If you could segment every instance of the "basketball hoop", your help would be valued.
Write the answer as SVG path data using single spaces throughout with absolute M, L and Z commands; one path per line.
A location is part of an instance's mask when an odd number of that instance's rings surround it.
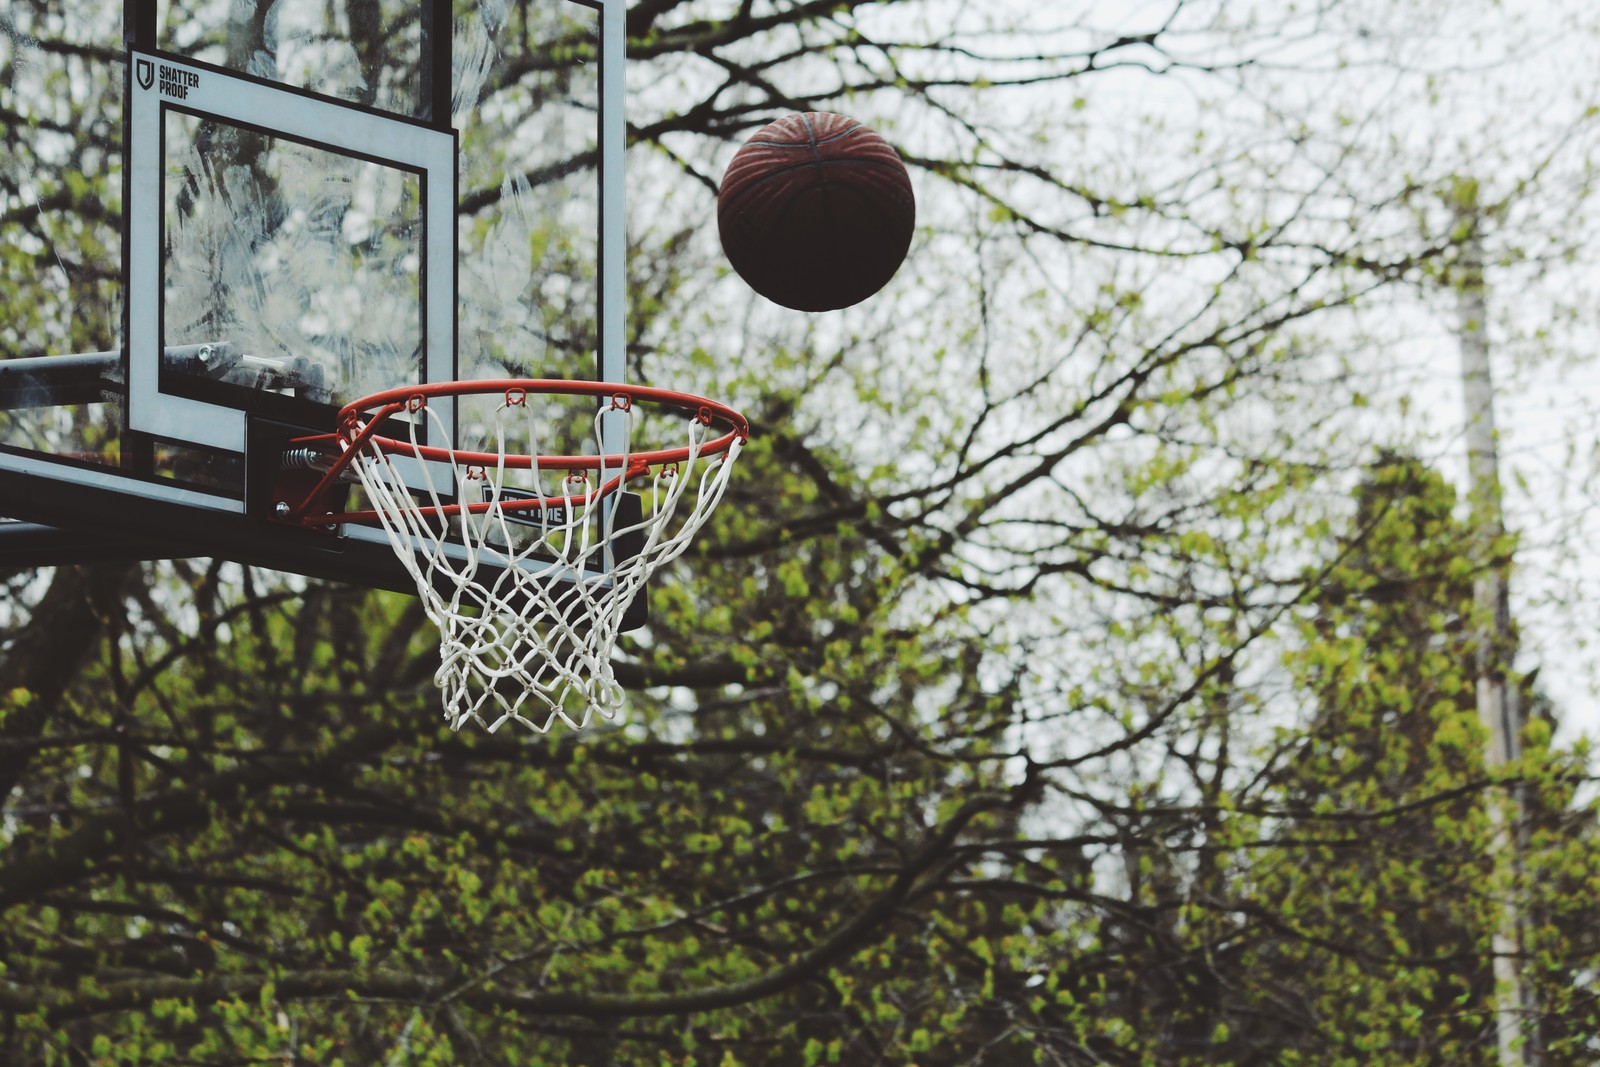
M 435 676 L 452 730 L 475 720 L 492 732 L 511 719 L 542 733 L 559 721 L 580 730 L 596 715 L 610 720 L 623 701 L 609 661 L 627 609 L 652 573 L 682 554 L 721 497 L 750 428 L 742 415 L 725 405 L 693 395 L 620 383 L 534 379 L 444 382 L 385 391 L 344 406 L 336 435 L 296 443 L 335 443 L 340 452 L 302 506 L 282 510 L 279 518 L 307 526 L 376 521 L 383 529 L 441 634 L 441 664 Z M 596 397 L 592 455 L 545 455 L 544 446 L 553 436 L 534 401 L 556 395 Z M 494 444 L 480 452 L 427 443 L 450 440 L 436 401 L 465 396 L 500 398 L 485 434 Z M 684 445 L 636 453 L 630 449 L 636 408 L 645 403 L 683 418 Z M 319 511 L 317 503 L 349 470 L 366 490 L 370 510 L 336 514 Z M 640 496 L 636 514 L 623 489 L 631 484 Z

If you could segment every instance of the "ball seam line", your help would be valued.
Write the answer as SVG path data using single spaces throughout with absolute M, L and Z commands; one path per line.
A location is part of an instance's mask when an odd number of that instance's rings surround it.
M 751 146 L 781 148 L 804 148 L 813 145 L 830 145 L 842 139 L 855 135 L 866 128 L 858 124 L 840 132 L 821 139 L 811 140 L 778 141 L 774 140 L 751 140 L 745 143 L 745 147 Z

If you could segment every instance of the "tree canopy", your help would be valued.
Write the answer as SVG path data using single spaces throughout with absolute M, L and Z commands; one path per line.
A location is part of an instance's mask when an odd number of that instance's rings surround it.
M 1419 0 L 1281 5 L 1177 0 L 1120 13 L 1104 5 L 877 0 L 637 0 L 629 8 L 629 352 L 633 377 L 735 402 L 756 427 L 726 497 L 691 549 L 651 590 L 649 627 L 623 641 L 614 669 L 630 695 L 618 722 L 578 734 L 451 733 L 438 725 L 435 639 L 415 600 L 203 560 L 91 564 L 9 574 L 1 658 L 0 1049 L 15 1063 L 1495 1064 L 1493 938 L 1506 899 L 1520 902 L 1521 1034 L 1548 1064 L 1593 1062 L 1600 1033 L 1595 936 L 1583 912 L 1600 887 L 1588 747 L 1554 740 L 1557 716 L 1525 656 L 1522 759 L 1490 768 L 1473 704 L 1474 576 L 1522 548 L 1481 528 L 1448 481 L 1450 440 L 1425 391 L 1461 255 L 1463 203 L 1488 220 L 1494 268 L 1551 326 L 1518 351 L 1562 351 L 1600 113 L 1564 80 L 1539 116 L 1521 110 L 1514 73 L 1594 41 L 1552 42 L 1542 21 Z M 920 223 L 908 264 L 880 297 L 842 314 L 808 319 L 759 302 L 733 278 L 715 247 L 715 180 L 744 135 L 791 110 L 847 111 L 883 132 L 913 169 Z M 19 160 L 46 140 L 74 160 L 58 189 L 0 174 L 2 357 L 116 347 L 113 280 L 75 269 L 116 243 L 107 143 L 89 84 L 42 107 L 11 90 L 27 62 L 70 84 L 74 57 L 120 39 L 101 6 L 19 1 L 0 14 L 0 109 Z M 506 131 L 468 148 L 536 188 L 585 161 L 518 168 L 541 61 L 520 30 L 537 4 L 467 3 L 504 75 L 475 99 Z M 464 232 L 493 233 L 517 187 L 465 171 Z M 1492 806 L 1519 797 L 1518 864 L 1497 867 Z M 80 231 L 31 242 L 51 197 L 82 205 Z M 1457 113 L 1470 90 L 1492 106 Z

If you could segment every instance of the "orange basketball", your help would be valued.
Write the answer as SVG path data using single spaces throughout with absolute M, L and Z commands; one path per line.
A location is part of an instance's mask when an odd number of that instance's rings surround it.
M 835 310 L 858 303 L 880 290 L 896 272 L 909 248 L 915 220 L 915 200 L 909 176 L 897 152 L 876 133 L 852 119 L 831 112 L 788 115 L 760 129 L 736 154 L 725 173 L 718 199 L 718 224 L 723 247 L 733 267 L 756 292 L 785 307 L 810 312 Z

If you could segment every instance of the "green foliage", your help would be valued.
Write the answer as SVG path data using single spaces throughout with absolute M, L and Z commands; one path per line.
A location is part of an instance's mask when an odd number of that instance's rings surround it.
M 1549 1064 L 1591 1063 L 1600 1026 L 1591 902 L 1600 894 L 1595 808 L 1580 796 L 1590 754 L 1553 743 L 1553 711 L 1524 678 L 1524 757 L 1491 774 L 1476 713 L 1476 576 L 1517 546 L 1481 535 L 1439 475 L 1399 452 L 1360 468 L 1380 393 L 1363 366 L 1386 351 L 1365 312 L 1409 299 L 1416 278 L 1444 277 L 1453 251 L 1408 230 L 1415 189 L 1470 189 L 1370 158 L 1349 114 L 1286 116 L 1285 101 L 1198 64 L 1182 73 L 1223 100 L 1188 129 L 1118 112 L 1076 44 L 1029 40 L 1025 65 L 972 60 L 1003 39 L 920 0 L 834 5 L 637 2 L 628 11 L 634 85 L 629 360 L 636 379 L 726 396 L 759 428 L 711 524 L 651 590 L 651 621 L 616 657 L 629 702 L 619 723 L 577 736 L 454 735 L 438 725 L 434 636 L 414 601 L 195 561 L 11 575 L 1 654 L 0 1058 L 16 1063 L 1127 1064 L 1468 1064 L 1493 1062 L 1491 942 L 1507 898 L 1521 903 L 1527 1026 Z M 888 293 L 848 315 L 798 323 L 748 301 L 711 249 L 707 182 L 738 136 L 778 109 L 842 106 L 840 98 L 904 129 L 924 223 L 913 258 Z M 57 130 L 6 133 L 19 152 L 55 140 L 82 158 L 62 184 L 29 191 L 75 204 L 79 231 L 42 234 L 12 185 L 0 203 L 4 355 L 115 346 L 115 287 L 71 266 L 121 254 L 107 215 L 121 178 L 96 93 L 64 60 L 46 71 Z M 465 145 L 463 247 L 500 241 L 582 284 L 570 227 L 500 227 L 520 185 L 492 183 L 536 130 L 538 95 L 563 88 L 544 56 L 515 51 L 533 4 L 460 9 L 501 26 L 514 71 Z M 118 43 L 116 17 L 84 4 L 95 25 L 35 20 L 54 57 Z M 542 305 L 532 333 L 556 335 L 586 291 L 580 283 Z M 1496 813 L 1516 801 L 1520 865 L 1500 863 Z M 1067 102 L 1007 128 L 1008 105 L 1041 88 Z M 1154 39 L 1114 37 L 1096 61 L 1152 55 Z M 1288 39 L 1295 25 L 1228 24 L 1240 41 Z M 488 329 L 473 341 L 509 367 L 526 356 Z M 1264 135 L 1241 142 L 1231 124 L 1262 98 Z M 1339 172 L 1301 174 L 1331 143 Z M 587 181 L 579 164 L 528 184 Z

